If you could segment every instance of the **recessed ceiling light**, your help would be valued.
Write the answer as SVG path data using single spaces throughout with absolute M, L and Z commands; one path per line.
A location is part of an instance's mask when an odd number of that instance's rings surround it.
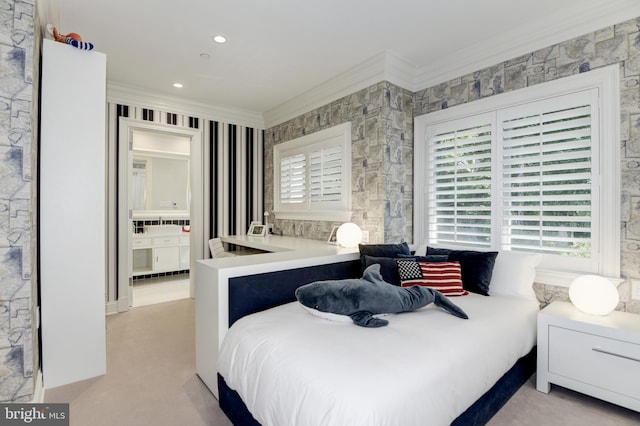
M 213 40 L 217 43 L 222 44 L 227 42 L 227 38 L 221 35 L 215 35 L 214 37 L 213 35 Z
M 181 83 L 177 83 L 177 82 L 172 85 L 177 88 L 182 88 L 183 86 L 183 84 Z
M 200 56 L 201 59 L 204 60 L 208 60 L 210 59 L 210 55 L 206 53 L 201 53 Z

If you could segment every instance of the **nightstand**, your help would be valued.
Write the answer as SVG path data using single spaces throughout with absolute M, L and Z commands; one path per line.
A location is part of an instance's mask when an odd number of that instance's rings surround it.
M 548 393 L 552 383 L 640 412 L 640 315 L 616 311 L 606 316 L 595 316 L 583 313 L 568 302 L 553 302 L 538 313 L 537 374 L 537 391 Z

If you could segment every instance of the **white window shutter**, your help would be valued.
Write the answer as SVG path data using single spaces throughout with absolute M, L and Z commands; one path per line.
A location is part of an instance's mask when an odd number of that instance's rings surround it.
M 351 216 L 351 123 L 347 122 L 340 125 L 285 142 L 274 146 L 274 212 L 277 218 L 287 219 L 349 221 Z
M 428 164 L 429 176 L 428 182 L 429 204 L 429 242 L 442 244 L 457 243 L 478 247 L 491 247 L 491 213 L 492 209 L 491 190 L 492 131 L 490 122 L 467 127 L 457 128 L 433 135 L 429 141 L 429 160 Z
M 309 194 L 311 203 L 326 202 L 340 202 L 342 194 L 342 165 L 341 146 L 337 145 L 335 146 L 311 152 L 309 160 L 310 164 L 309 171 Z
M 536 282 L 553 285 L 568 285 L 576 274 L 593 273 L 616 278 L 620 273 L 621 207 L 620 186 L 620 70 L 618 66 L 610 66 L 464 104 L 414 118 L 416 139 L 414 171 L 416 186 L 414 193 L 414 244 L 442 245 L 462 249 L 484 248 L 481 228 L 485 225 L 491 228 L 489 249 L 541 253 L 541 262 L 537 269 Z M 483 124 L 491 128 L 491 195 L 490 222 L 483 222 L 484 205 L 479 190 L 484 185 L 480 171 L 478 154 L 465 144 L 482 134 Z M 465 172 L 479 183 L 474 186 L 465 185 Z
M 592 210 L 598 208 L 592 176 L 593 138 L 593 113 L 598 110 L 591 105 L 588 91 L 564 96 L 552 101 L 538 102 L 497 112 L 502 150 L 501 164 L 502 228 L 501 234 L 502 248 L 512 250 L 533 251 L 548 254 L 559 254 L 584 258 L 592 258 Z
M 280 162 L 280 202 L 284 204 L 298 204 L 306 202 L 306 159 L 304 154 L 298 154 L 282 158 Z

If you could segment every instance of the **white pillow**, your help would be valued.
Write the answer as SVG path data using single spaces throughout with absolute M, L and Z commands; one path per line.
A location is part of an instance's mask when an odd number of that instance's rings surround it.
M 507 251 L 500 251 L 496 259 L 489 290 L 489 295 L 518 296 L 537 300 L 533 287 L 533 283 L 535 278 L 536 273 L 535 269 L 541 260 L 541 254 L 529 254 Z

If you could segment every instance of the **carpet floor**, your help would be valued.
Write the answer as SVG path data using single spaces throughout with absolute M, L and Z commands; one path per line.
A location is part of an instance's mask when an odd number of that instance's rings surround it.
M 195 426 L 204 425 L 227 426 L 231 424 L 219 408 L 216 400 L 195 373 L 195 303 L 191 298 L 135 308 L 127 312 L 107 317 L 107 375 L 45 391 L 45 402 L 52 403 L 61 402 L 70 403 L 70 425 L 75 426 L 91 425 L 148 426 Z M 533 377 L 514 396 L 489 422 L 488 426 L 565 426 L 582 425 L 615 426 L 640 425 L 640 414 L 555 386 L 549 394 L 537 393 Z

